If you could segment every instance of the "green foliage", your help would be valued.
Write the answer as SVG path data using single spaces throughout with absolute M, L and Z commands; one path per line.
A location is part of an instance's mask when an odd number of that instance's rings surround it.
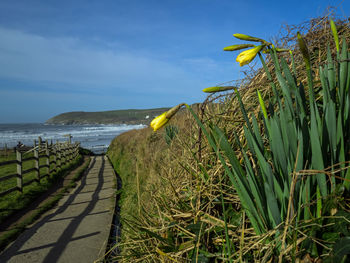
M 176 126 L 172 125 L 167 125 L 165 128 L 165 132 L 164 137 L 167 144 L 168 145 L 170 145 L 172 141 L 176 136 L 178 132 L 178 128 Z
M 0 177 L 6 176 L 11 174 L 15 174 L 17 171 L 16 164 L 8 164 L 10 165 L 5 165 L 0 167 Z M 1 182 L 0 187 L 0 191 L 4 191 L 8 189 L 16 186 L 17 184 L 16 178 L 11 178 L 11 179 Z M 15 160 L 16 158 L 16 153 L 15 153 L 11 151 L 7 156 L 4 156 L 0 157 L 0 162 L 5 161 Z M 36 178 L 36 174 L 35 172 L 31 172 L 24 175 L 23 180 L 24 183 Z M 23 170 L 27 170 L 33 168 L 34 168 L 34 164 L 33 160 L 28 160 L 30 161 L 24 161 L 23 164 Z M 23 154 L 22 159 L 33 157 L 33 152 Z M 40 168 L 40 174 L 42 175 L 47 173 L 47 169 L 47 167 Z M 40 158 L 39 163 L 39 165 L 45 165 L 46 163 L 46 158 Z M 54 161 L 54 158 L 51 154 L 50 161 Z M 51 164 L 51 169 L 53 169 L 55 164 Z
M 256 72 L 241 85 L 233 85 L 242 88 L 239 92 L 226 96 L 211 94 L 203 104 L 196 107 L 188 107 L 198 125 L 192 125 L 192 118 L 183 113 L 178 120 L 171 120 L 179 129 L 175 139 L 167 146 L 162 133 L 150 133 L 150 128 L 119 136 L 112 145 L 109 152 L 123 180 L 122 209 L 123 225 L 120 262 L 302 262 L 306 261 L 347 262 L 349 250 L 350 223 L 348 197 L 349 153 L 349 56 L 346 45 L 337 55 L 335 46 L 325 57 L 325 39 L 332 40 L 331 34 L 326 32 L 327 21 L 323 20 L 312 21 L 305 43 L 310 47 L 308 62 L 311 68 L 306 69 L 299 48 L 284 54 L 266 44 L 268 61 L 262 60 L 263 69 Z M 337 30 L 349 40 L 348 23 L 337 22 Z M 140 188 L 137 187 L 136 174 L 140 176 Z M 295 30 L 286 39 L 295 39 Z M 315 68 L 315 61 L 323 67 Z M 141 210 L 136 206 L 141 199 Z M 255 97 L 256 87 L 261 91 Z M 306 30 L 304 24 L 298 29 Z M 257 111 L 260 103 L 261 113 Z
M 154 188 L 159 187 L 159 177 L 158 173 L 159 165 L 156 161 L 157 155 L 167 148 L 161 134 L 155 133 L 150 129 L 144 129 L 140 130 L 132 130 L 120 135 L 113 140 L 108 150 L 107 154 L 111 161 L 115 170 L 121 178 L 122 190 L 121 188 L 119 201 L 120 209 L 120 216 L 122 225 L 121 238 L 121 244 L 124 242 L 128 243 L 137 240 L 147 240 L 148 236 L 155 238 L 158 234 L 155 232 L 153 237 L 150 233 L 154 233 L 147 226 L 140 223 L 141 221 L 149 222 L 149 217 L 152 212 L 153 207 L 151 205 L 153 201 L 150 195 L 150 188 Z M 139 248 L 139 250 L 131 249 L 123 249 L 123 256 L 128 263 L 129 252 L 131 258 L 136 258 L 141 257 L 146 253 L 144 249 Z M 150 232 L 142 230 L 143 227 Z M 166 242 L 163 246 L 169 246 Z
M 85 148 L 79 147 L 79 154 L 83 155 L 92 156 L 95 154 L 90 150 Z
M 18 224 L 12 229 L 4 232 L 0 237 L 0 249 L 5 247 L 12 241 L 16 239 L 18 235 L 24 231 L 28 225 L 32 224 L 44 213 L 55 206 L 58 202 L 64 195 L 67 190 L 76 186 L 76 181 L 80 179 L 80 178 L 84 173 L 88 167 L 90 160 L 89 160 L 77 171 L 75 175 L 72 179 L 69 185 L 65 187 L 56 195 L 51 197 L 43 204 L 39 207 L 28 217 L 23 221 Z M 27 206 L 32 199 L 36 197 L 43 192 L 37 192 L 36 193 L 34 189 L 34 195 L 31 197 L 24 197 L 19 203 L 18 209 L 21 209 Z M 82 163 L 83 159 L 84 158 L 80 157 L 76 161 L 67 168 L 70 169 L 59 174 L 60 177 L 67 175 L 67 173 Z
M 280 90 L 274 89 L 275 96 L 270 102 L 273 106 L 268 114 L 263 106 L 261 120 L 256 119 L 254 115 L 249 116 L 237 89 L 236 94 L 245 122 L 244 126 L 245 146 L 236 136 L 236 142 L 232 145 L 222 130 L 213 123 L 206 128 L 201 122 L 194 112 L 189 108 L 225 169 L 226 174 L 237 192 L 244 208 L 257 234 L 262 234 L 279 227 L 282 223 L 289 224 L 292 220 L 296 228 L 302 220 L 316 219 L 327 213 L 323 206 L 324 199 L 334 192 L 337 185 L 343 185 L 349 190 L 350 169 L 346 167 L 346 163 L 350 158 L 350 95 L 349 91 L 350 73 L 349 54 L 347 45 L 344 39 L 341 54 L 337 55 L 338 59 L 334 62 L 328 50 L 327 64 L 319 69 L 322 87 L 316 94 L 309 64 L 305 65 L 308 75 L 309 100 L 304 99 L 304 86 L 290 70 L 286 61 L 283 57 L 279 59 L 274 48 L 270 53 L 275 69 L 273 73 L 267 71 L 268 75 L 276 74 Z M 234 149 L 239 148 L 243 157 L 243 165 L 239 162 Z M 334 178 L 333 174 L 340 166 L 339 179 Z M 258 126 L 259 121 L 263 123 L 264 133 Z M 277 236 L 284 232 L 279 229 Z M 264 104 L 260 96 L 260 105 Z M 342 244 L 348 241 L 342 239 Z M 273 105 L 274 100 L 278 105 Z M 315 234 L 311 230 L 310 235 Z
M 72 170 L 80 165 L 83 161 L 83 157 L 79 155 L 73 162 L 62 167 L 58 172 L 54 173 L 48 177 L 43 178 L 39 183 L 35 182 L 23 188 L 23 193 L 15 191 L 0 198 L 0 223 L 7 218 L 16 212 L 24 208 L 40 195 L 46 191 L 52 186 L 60 179 L 68 174 Z M 8 185 L 5 186 L 8 187 Z

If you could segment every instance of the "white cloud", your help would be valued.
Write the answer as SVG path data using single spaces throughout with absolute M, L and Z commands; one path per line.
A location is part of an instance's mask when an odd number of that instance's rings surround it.
M 1 38 L 0 45 L 0 77 L 10 79 L 15 79 L 23 81 L 58 83 L 90 89 L 106 87 L 117 87 L 121 89 L 130 89 L 141 90 L 145 88 L 150 91 L 164 91 L 165 87 L 173 88 L 178 85 L 179 87 L 176 92 L 183 91 L 188 91 L 188 86 L 202 85 L 202 80 L 196 78 L 189 70 L 168 61 L 164 61 L 150 56 L 144 56 L 132 51 L 123 51 L 99 48 L 74 38 L 48 38 L 19 31 L 6 29 L 0 27 L 0 34 Z

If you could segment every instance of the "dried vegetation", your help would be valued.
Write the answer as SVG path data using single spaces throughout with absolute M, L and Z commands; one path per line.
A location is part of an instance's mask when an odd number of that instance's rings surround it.
M 176 126 L 179 131 L 168 145 L 164 139 L 165 129 L 156 134 L 149 128 L 125 133 L 117 137 L 112 143 L 108 153 L 123 181 L 123 189 L 121 201 L 122 235 L 119 245 L 121 252 L 117 258 L 119 262 L 275 262 L 321 262 L 332 255 L 332 240 L 321 233 L 326 233 L 330 236 L 335 232 L 334 225 L 347 231 L 350 217 L 344 212 L 341 223 L 334 216 L 338 210 L 349 211 L 348 192 L 331 199 L 330 212 L 320 221 L 311 220 L 302 222 L 298 229 L 291 223 L 288 235 L 293 235 L 293 242 L 289 242 L 281 249 L 281 239 L 285 240 L 287 235 L 275 235 L 279 231 L 284 231 L 283 226 L 260 235 L 256 234 L 241 205 L 240 199 L 227 178 L 222 164 L 208 144 L 206 139 L 188 111 L 184 110 L 171 121 L 169 125 Z M 315 90 L 320 89 L 319 66 L 326 61 L 327 45 L 330 43 L 333 56 L 336 52 L 329 27 L 329 16 L 314 19 L 297 26 L 284 26 L 281 31 L 281 37 L 274 41 L 275 45 L 293 50 L 298 80 L 308 85 L 302 57 L 296 45 L 296 32 L 300 31 L 304 36 L 312 56 Z M 193 106 L 203 123 L 214 123 L 224 130 L 230 141 L 234 140 L 233 130 L 237 133 L 242 144 L 246 144 L 243 128 L 244 120 L 235 95 L 227 92 L 223 95 L 210 95 L 204 103 Z M 258 89 L 266 100 L 273 97 L 271 88 L 265 72 L 261 69 L 251 70 L 246 75 L 246 79 L 223 84 L 238 86 L 244 104 L 248 112 L 257 116 L 261 114 L 256 90 Z M 349 20 L 335 19 L 339 35 L 350 41 Z M 243 158 L 238 146 L 235 151 L 241 163 Z M 309 231 L 319 231 L 320 233 L 310 239 Z M 273 73 L 273 63 L 267 59 L 267 65 Z M 280 54 L 290 63 L 290 54 Z M 262 123 L 259 123 L 260 130 L 264 129 Z M 249 158 L 253 159 L 251 153 L 247 152 Z M 309 170 L 303 174 L 312 174 Z M 276 76 L 272 76 L 276 82 Z

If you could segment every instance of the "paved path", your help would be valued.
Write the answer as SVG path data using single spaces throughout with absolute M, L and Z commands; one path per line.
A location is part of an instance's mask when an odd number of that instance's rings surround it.
M 17 238 L 0 256 L 0 262 L 19 262 L 23 263 L 58 262 L 72 263 L 87 262 L 93 262 L 104 255 L 105 250 L 110 231 L 115 204 L 115 177 L 113 169 L 108 161 L 107 157 L 98 156 L 92 158 L 87 175 L 82 178 L 77 187 L 64 197 L 60 201 L 57 207 L 49 211 L 41 217 L 41 219 L 34 224 Z

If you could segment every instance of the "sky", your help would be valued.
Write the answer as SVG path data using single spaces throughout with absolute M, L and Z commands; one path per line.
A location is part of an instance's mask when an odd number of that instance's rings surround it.
M 243 70 L 235 60 L 237 53 L 223 52 L 223 47 L 238 43 L 231 34 L 242 33 L 268 39 L 278 35 L 282 24 L 299 24 L 312 18 L 324 15 L 328 6 L 337 6 L 337 17 L 344 18 L 349 16 L 350 1 L 310 0 L 297 1 L 219 0 L 61 0 L 0 0 L 0 123 L 18 123 L 43 122 L 60 113 L 72 111 L 98 111 L 122 109 L 139 109 L 163 107 L 171 107 L 183 102 L 191 104 L 203 101 L 206 95 L 202 92 L 203 88 L 244 77 Z

